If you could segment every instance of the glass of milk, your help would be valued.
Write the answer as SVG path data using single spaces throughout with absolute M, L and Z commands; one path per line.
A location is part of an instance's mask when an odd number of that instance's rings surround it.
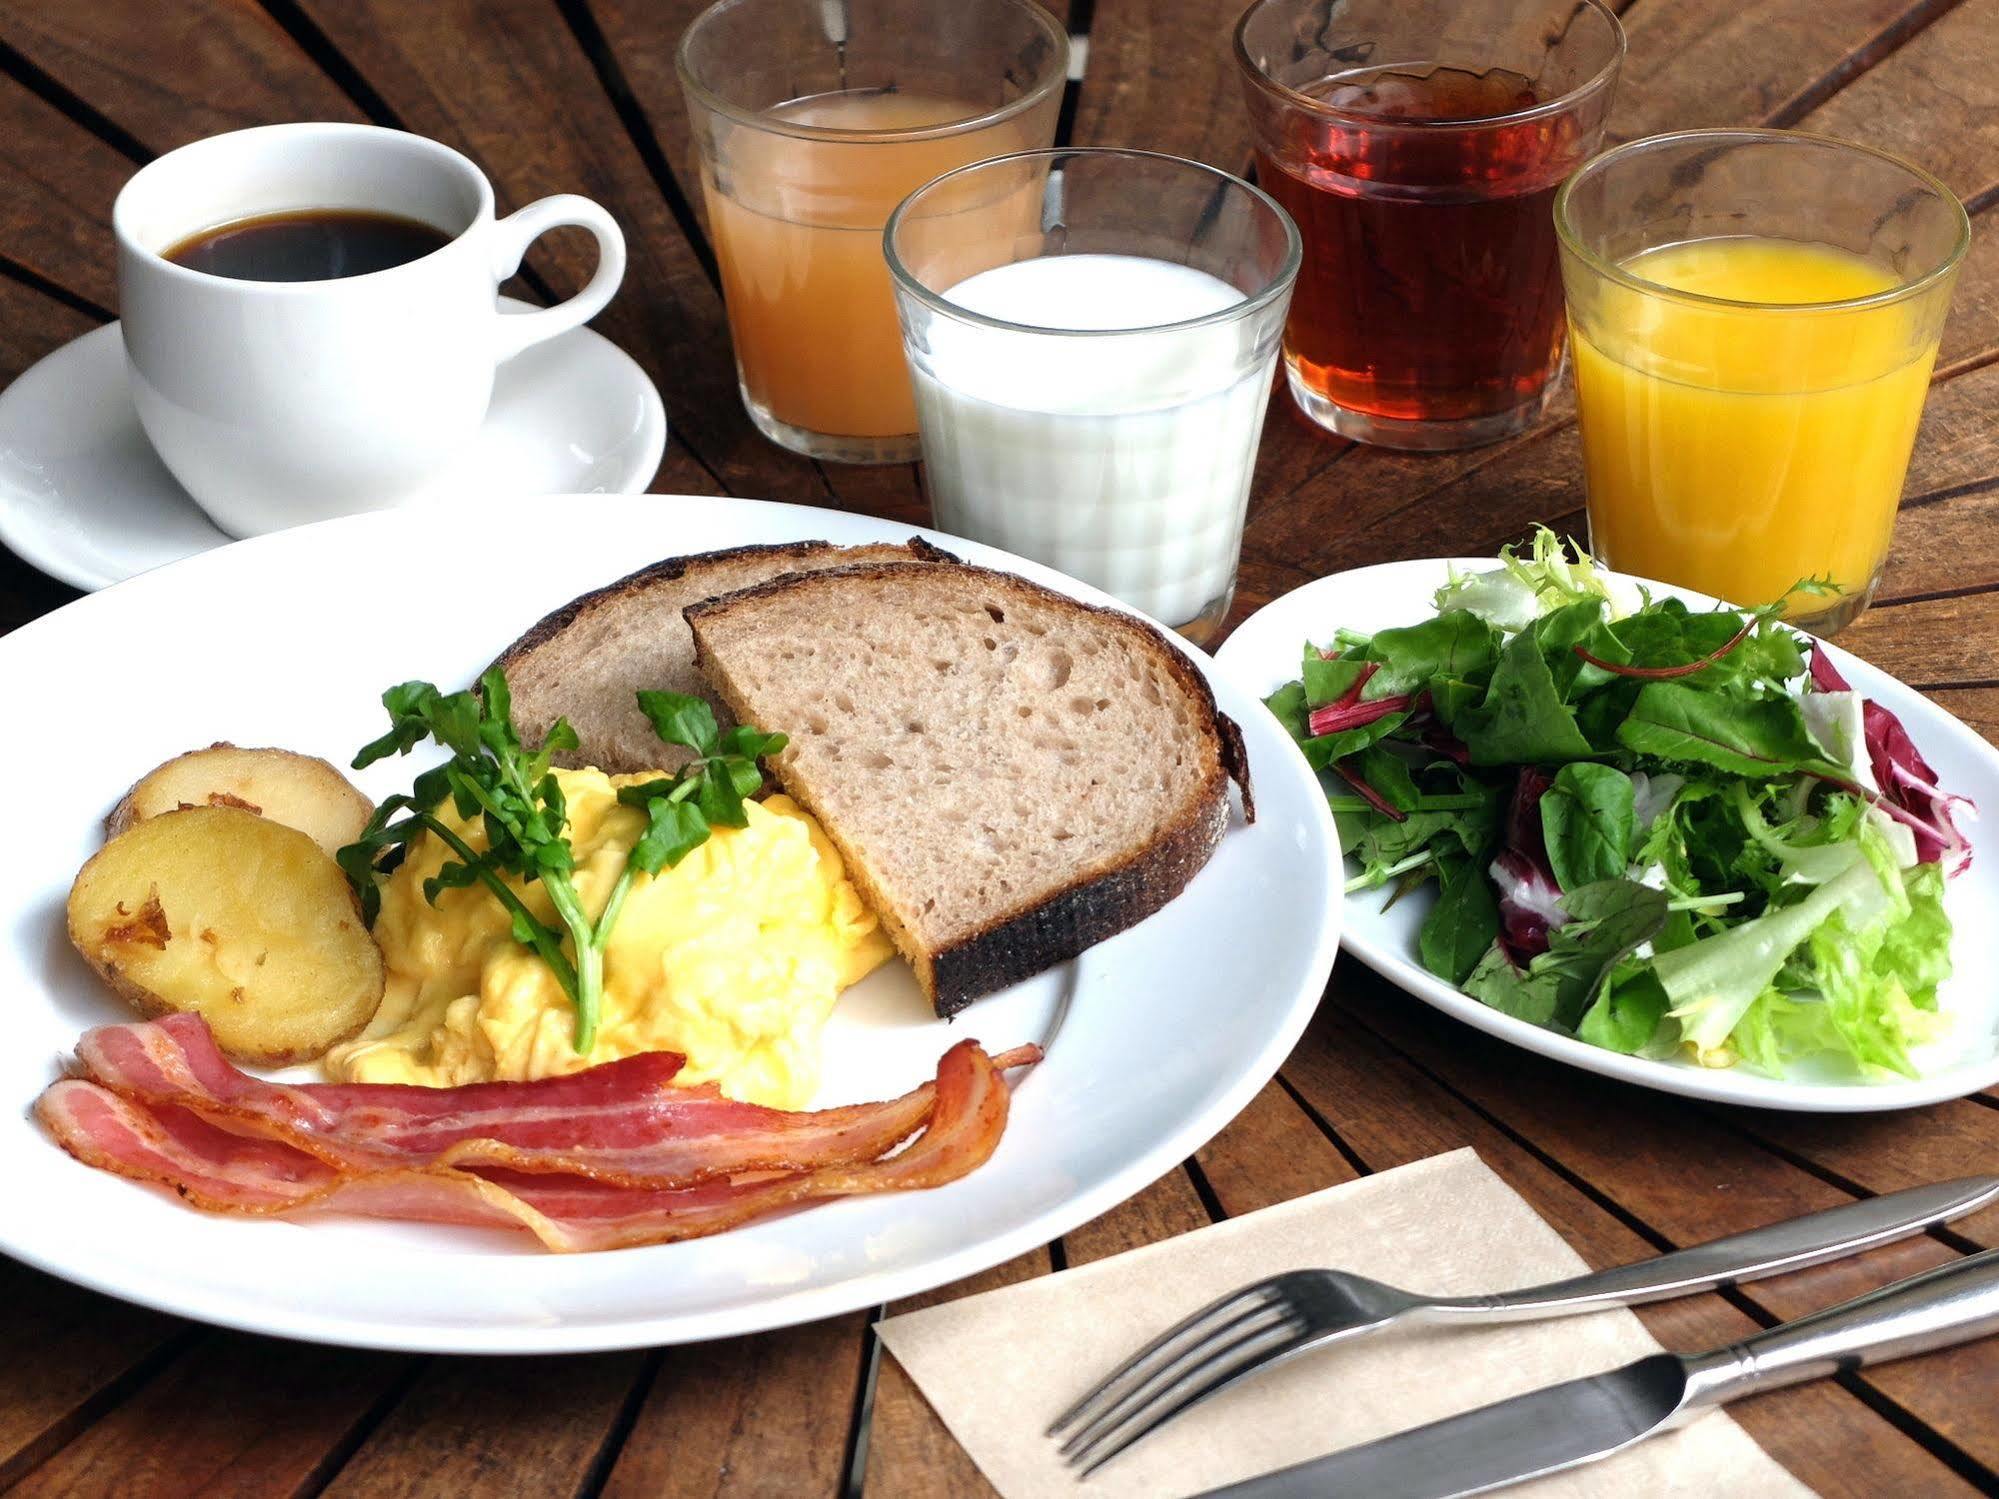
M 1295 225 L 1273 200 L 1250 184 L 1194 161 L 1122 149 L 1061 149 L 1004 156 L 949 172 L 911 193 L 888 220 L 884 241 L 913 382 L 928 489 L 937 526 L 1045 563 L 1099 587 L 1200 643 L 1214 636 L 1231 603 L 1256 449 L 1301 248 Z

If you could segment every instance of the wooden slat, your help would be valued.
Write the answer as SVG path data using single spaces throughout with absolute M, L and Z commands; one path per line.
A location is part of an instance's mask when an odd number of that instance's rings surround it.
M 94 318 L 0 274 L 0 388 L 46 354 L 97 325 Z M 0 546 L 0 634 L 41 615 L 76 597 L 76 591 L 45 576 Z
M 7 43 L 155 155 L 206 136 L 245 127 L 290 120 L 364 121 L 361 110 L 261 8 L 231 0 L 179 0 L 171 6 L 111 5 L 53 6 L 33 0 L 0 0 L 0 31 Z
M 1650 1256 L 1660 1247 L 1551 1168 L 1538 1152 L 1540 1129 L 1531 1147 L 1419 1071 L 1329 1003 L 1285 1067 L 1285 1076 L 1373 1169 L 1386 1169 L 1469 1144 L 1594 1267 L 1601 1268 Z M 1739 1422 L 1779 1461 L 1824 1495 L 1870 1499 L 1883 1494 L 1954 1494 L 1972 1491 L 1925 1449 L 1895 1430 L 1839 1386 L 1821 1381 L 1745 1401 L 1731 1410 Z M 1647 1326 L 1668 1348 L 1695 1350 L 1738 1339 L 1756 1330 L 1756 1323 L 1719 1296 L 1706 1294 L 1638 1309 Z M 1649 1137 L 1623 1127 L 1621 1110 L 1598 1115 L 1595 1127 L 1611 1142 L 1641 1148 Z M 1333 987 L 1340 996 L 1375 981 L 1344 962 Z M 1417 1001 L 1398 994 L 1384 1002 L 1418 1010 Z M 1484 1069 L 1504 1074 L 1518 1052 Z M 1620 1173 L 1635 1170 L 1631 1161 L 1619 1161 Z
M 1231 628 L 1273 599 L 1311 580 L 1316 574 L 1303 568 L 1265 558 L 1246 551 L 1239 568 L 1236 595 L 1227 621 Z
M 9 78 L 0 77 L 0 256 L 106 309 L 115 302 L 115 258 L 109 225 L 110 206 L 119 186 L 134 168 L 132 162 Z
M 1994 545 L 1995 525 L 1999 525 L 1999 480 L 1993 488 L 1955 496 L 1948 503 L 1906 503 L 1897 517 L 1895 541 L 1877 598 L 1885 603 L 1913 596 L 1964 588 L 1999 587 L 1999 545 Z
M 603 1491 L 604 1499 L 742 1499 L 746 1496 L 792 1494 L 833 1497 L 839 1490 L 868 1331 L 866 1315 L 854 1314 L 799 1328 L 666 1350 L 628 1437 L 621 1444 Z
M 233 1334 L 211 1334 L 136 1394 L 43 1465 L 11 1492 L 36 1499 L 99 1495 L 117 1499 L 152 1499 L 226 1492 L 240 1496 L 289 1496 L 315 1482 L 327 1453 L 361 1421 L 404 1362 L 393 1358 Z
M 930 507 L 921 482 L 919 465 L 912 463 L 888 465 L 853 465 L 828 462 L 818 465 L 819 475 L 837 505 L 843 509 L 917 527 L 931 524 Z
M 1234 1217 L 1355 1179 L 1360 1174 L 1278 1082 L 1273 1081 L 1195 1158 L 1221 1206 Z
M 1853 1116 L 1729 1111 L 1722 1116 L 1729 1127 L 1771 1144 L 1819 1173 L 1874 1194 L 1966 1176 L 1994 1174 L 1999 1113 L 1986 1102 L 1961 1100 L 1919 1110 Z M 1982 1246 L 1999 1245 L 1999 1205 L 1952 1224 L 1953 1235 Z
M 1939 378 L 1961 373 L 1965 368 L 1989 361 L 1993 353 L 1990 330 L 1999 326 L 1999 226 L 1982 211 L 1973 221 L 1973 238 L 1954 290 L 1950 314 L 1942 334 L 1936 368 Z
M 1999 476 L 1999 434 L 1993 433 L 1989 415 L 1999 397 L 1999 366 L 1984 365 L 1932 385 L 1926 404 L 1922 424 L 1912 457 L 1905 494 L 1916 501 L 1948 491 L 1954 491 Z M 1990 227 L 1999 232 L 1999 222 Z
M 1063 1247 L 1071 1266 L 1085 1264 L 1209 1225 L 1212 1221 L 1185 1171 L 1177 1167 L 1122 1204 L 1063 1237 Z
M 1865 73 L 1805 117 L 1806 128 L 1871 144 L 1919 162 L 1968 200 L 1999 186 L 1999 0 L 1966 0 L 1921 31 L 1877 67 Z
M 1892 150 L 1934 172 L 1975 208 L 1990 202 L 1999 190 L 1999 25 L 1999 0 L 1966 0 L 1805 118 L 1805 127 Z M 1940 362 L 1946 371 L 1999 355 L 1999 255 L 1977 241 L 1999 232 L 1982 212 L 1974 222 L 1976 247 L 1961 272 Z
M 1071 137 L 1076 144 L 1139 147 L 1202 160 L 1232 172 L 1245 170 L 1252 145 L 1232 53 L 1232 31 L 1245 6 L 1233 0 L 1184 0 L 1172 5 L 1150 0 L 1097 0 L 1091 24 L 1088 66 Z
M 1629 47 L 1607 133 L 1609 140 L 1629 140 L 1670 130 L 1724 123 L 1791 120 L 1809 111 L 1800 107 L 1832 77 L 1857 71 L 1889 43 L 1948 8 L 1954 0 L 1765 0 L 1749 7 L 1733 0 L 1679 0 L 1675 3 L 1635 5 L 1622 17 Z
M 620 221 L 631 257 L 622 290 L 593 325 L 634 356 L 659 385 L 674 427 L 711 472 L 736 492 L 768 498 L 820 500 L 826 493 L 810 469 L 756 435 L 738 401 L 719 300 L 558 9 L 546 0 L 440 0 L 417 7 L 381 0 L 352 3 L 311 0 L 303 8 L 409 128 L 464 149 L 493 176 L 503 212 L 551 192 L 577 192 L 598 200 Z M 577 289 L 589 275 L 595 254 L 584 236 L 573 232 L 539 241 L 529 260 L 560 296 Z M 707 491 L 715 484 L 680 453 L 672 454 L 655 487 Z
M 324 1493 L 331 1499 L 457 1499 L 470 1494 L 536 1499 L 543 1495 L 576 1493 L 597 1459 L 643 1367 L 644 1354 L 622 1353 L 559 1358 L 461 1359 L 432 1363 L 389 1416 L 338 1471 Z
M 1995 744 L 1999 744 L 1999 687 L 1988 686 L 1980 688 L 1943 690 L 1927 694 L 1933 700 Z
M 1999 591 L 1961 597 L 1932 599 L 1871 610 L 1839 637 L 1840 644 L 1912 685 L 1923 687 L 1985 682 L 1999 678 Z
M 0 387 L 11 383 L 14 378 L 53 350 L 99 325 L 98 319 L 15 280 L 0 274 Z
M 706 0 L 592 0 L 589 9 L 600 30 L 609 53 L 636 101 L 679 189 L 705 232 L 706 216 L 695 149 L 675 66 L 675 53 L 690 22 L 706 8 Z
M 190 1333 L 187 1324 L 70 1285 L 0 1257 L 0 1299 L 10 1310 L 0 1330 L 0 1489 L 30 1471 L 114 1402 L 120 1389 L 139 1382 L 155 1365 L 165 1362 Z

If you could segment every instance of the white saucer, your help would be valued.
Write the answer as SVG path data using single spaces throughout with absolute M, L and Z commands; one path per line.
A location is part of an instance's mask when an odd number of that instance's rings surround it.
M 223 544 L 232 539 L 214 525 L 161 463 L 145 437 L 128 393 L 120 328 L 116 323 L 91 331 L 48 355 L 0 392 L 0 541 L 37 568 L 79 588 L 94 590 Z M 602 336 L 584 327 L 533 347 L 499 368 L 489 415 L 469 451 L 417 502 L 422 504 L 560 493 L 639 493 L 657 470 L 667 438 L 667 417 L 653 382 L 631 358 Z M 507 311 L 533 311 L 532 305 L 502 297 Z

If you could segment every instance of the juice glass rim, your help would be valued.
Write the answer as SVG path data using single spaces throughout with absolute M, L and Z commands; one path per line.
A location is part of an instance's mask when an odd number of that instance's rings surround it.
M 1559 189 L 1554 204 L 1555 225 L 1561 246 L 1596 274 L 1641 294 L 1687 305 L 1744 313 L 1789 315 L 1837 313 L 1881 307 L 1920 296 L 1955 273 L 1969 249 L 1972 232 L 1968 214 L 1958 196 L 1936 176 L 1906 158 L 1880 148 L 1820 133 L 1762 127 L 1688 129 L 1640 138 L 1599 153 L 1570 176 Z M 1808 302 L 1779 302 L 1729 298 L 1671 287 L 1639 275 L 1585 246 L 1571 216 L 1571 195 L 1584 180 L 1646 151 L 1681 146 L 1696 141 L 1731 141 L 1773 144 L 1810 144 L 1870 156 L 1903 171 L 1954 209 L 1958 230 L 1950 248 L 1935 266 L 1894 286 L 1864 296 Z
M 1608 59 L 1591 76 L 1559 96 L 1522 109 L 1487 115 L 1445 119 L 1394 116 L 1340 108 L 1273 79 L 1250 57 L 1244 37 L 1252 18 L 1269 6 L 1296 2 L 1292 0 L 1252 0 L 1237 22 L 1232 34 L 1232 50 L 1239 67 L 1250 82 L 1284 103 L 1322 118 L 1378 130 L 1445 131 L 1489 128 L 1530 121 L 1569 110 L 1579 101 L 1612 85 L 1628 50 L 1626 35 L 1617 14 L 1602 0 L 1578 0 L 1579 7 L 1594 12 L 1609 25 L 1612 47 Z
M 741 124 L 800 139 L 849 144 L 940 139 L 984 129 L 1032 109 L 1067 83 L 1070 59 L 1069 34 L 1050 12 L 1033 0 L 982 0 L 990 4 L 1026 15 L 1054 45 L 1046 69 L 1020 97 L 975 115 L 920 127 L 859 129 L 812 125 L 780 119 L 763 110 L 747 108 L 724 97 L 698 76 L 688 54 L 698 32 L 715 17 L 761 0 L 714 0 L 689 23 L 675 50 L 675 67 L 683 89 L 707 109 Z
M 948 171 L 914 189 L 890 214 L 883 231 L 884 254 L 894 285 L 934 312 L 966 324 L 1009 332 L 1076 338 L 1123 337 L 1173 332 L 1237 321 L 1255 314 L 1288 293 L 1302 263 L 1302 238 L 1291 216 L 1268 194 L 1250 182 L 1202 162 L 1165 153 L 1118 147 L 1070 147 L 1024 151 L 980 160 Z M 1074 329 L 1005 320 L 969 309 L 934 291 L 904 263 L 895 248 L 895 234 L 914 203 L 928 192 L 957 177 L 1025 161 L 1069 157 L 1122 158 L 1166 163 L 1210 176 L 1220 184 L 1241 189 L 1272 216 L 1285 235 L 1285 253 L 1281 266 L 1262 289 L 1222 309 L 1193 318 L 1121 328 Z

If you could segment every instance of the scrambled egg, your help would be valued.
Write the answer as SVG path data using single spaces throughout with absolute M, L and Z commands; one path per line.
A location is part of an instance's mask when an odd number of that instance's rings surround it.
M 545 963 L 510 937 L 508 914 L 480 887 L 446 891 L 430 906 L 421 887 L 449 857 L 439 840 L 425 834 L 385 884 L 375 932 L 388 968 L 384 1001 L 363 1035 L 328 1052 L 325 1068 L 337 1080 L 442 1086 L 554 1076 L 643 1051 L 672 1050 L 688 1057 L 680 1082 L 715 1082 L 732 1098 L 783 1108 L 806 1107 L 819 1086 L 822 1028 L 840 992 L 891 956 L 892 947 L 846 877 L 841 858 L 813 819 L 787 797 L 746 804 L 747 827 L 714 829 L 709 840 L 657 876 L 636 875 L 608 941 L 601 1023 L 593 1051 L 581 1056 L 573 1048 L 574 1008 Z M 591 769 L 556 771 L 566 800 L 578 895 L 594 918 L 646 822 L 641 812 L 616 802 L 617 787 L 653 776 L 610 777 Z M 458 820 L 448 802 L 439 815 L 475 847 L 484 846 L 479 825 Z M 538 883 L 520 888 L 531 910 L 554 923 L 547 894 Z

